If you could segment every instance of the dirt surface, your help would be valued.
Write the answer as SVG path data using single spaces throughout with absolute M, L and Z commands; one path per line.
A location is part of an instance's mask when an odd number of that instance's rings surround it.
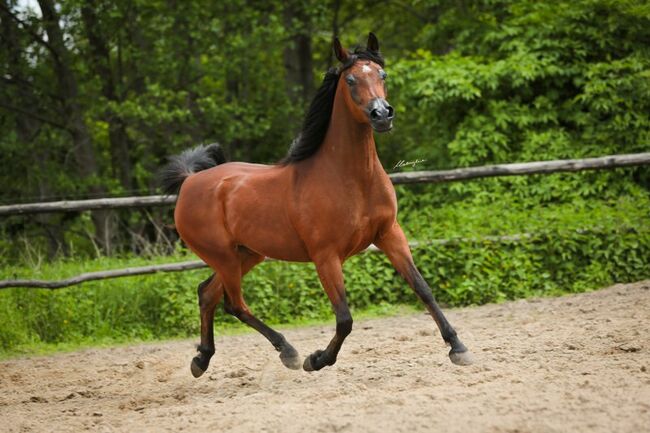
M 208 372 L 197 380 L 190 375 L 189 362 L 195 353 L 193 340 L 77 352 L 47 357 L 12 360 L 0 363 L 0 431 L 108 431 L 323 432 L 650 432 L 650 280 L 633 284 L 615 286 L 590 293 L 549 299 L 536 299 L 448 311 L 448 316 L 469 348 L 474 352 L 476 363 L 466 368 L 452 365 L 431 319 L 424 314 L 356 322 L 335 366 L 313 373 L 284 369 L 272 347 L 258 333 L 218 338 L 216 355 Z M 289 329 L 283 332 L 303 356 L 327 345 L 334 326 Z

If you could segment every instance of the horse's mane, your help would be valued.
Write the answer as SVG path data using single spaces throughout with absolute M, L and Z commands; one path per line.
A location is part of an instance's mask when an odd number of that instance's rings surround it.
M 358 60 L 369 60 L 384 67 L 384 59 L 378 51 L 373 51 L 357 47 L 349 56 L 346 62 L 337 68 L 330 68 L 326 73 L 322 84 L 316 93 L 311 103 L 304 119 L 301 131 L 291 145 L 287 155 L 281 160 L 279 164 L 288 164 L 298 162 L 308 158 L 316 153 L 324 140 L 330 122 L 337 86 L 341 73 L 352 66 Z

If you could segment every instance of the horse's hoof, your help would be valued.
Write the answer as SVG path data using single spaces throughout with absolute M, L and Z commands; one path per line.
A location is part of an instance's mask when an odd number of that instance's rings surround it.
M 317 358 L 324 352 L 320 350 L 317 350 L 317 351 L 310 355 L 305 358 L 303 365 L 303 370 L 310 372 L 319 370 L 323 367 L 321 366 L 315 365 L 316 363 Z
M 283 350 L 280 354 L 280 359 L 284 366 L 290 369 L 295 370 L 299 370 L 301 367 L 300 358 L 298 353 L 293 347 L 289 346 Z
M 454 352 L 453 349 L 449 353 L 449 357 L 452 363 L 456 365 L 466 366 L 474 363 L 473 356 L 469 350 L 466 350 L 462 352 Z
M 204 374 L 205 370 L 205 369 L 199 366 L 199 361 L 196 356 L 192 361 L 191 364 L 191 372 L 194 378 L 198 378 Z
M 311 359 L 311 355 L 306 357 L 303 363 L 303 370 L 309 372 L 315 371 L 314 367 L 312 365 Z

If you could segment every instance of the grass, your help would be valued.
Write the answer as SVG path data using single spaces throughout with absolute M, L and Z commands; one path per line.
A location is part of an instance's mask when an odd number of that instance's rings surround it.
M 425 246 L 414 250 L 414 259 L 441 305 L 453 306 L 476 305 L 535 296 L 552 296 L 589 290 L 616 282 L 630 282 L 650 277 L 650 213 L 650 200 L 646 194 L 609 200 L 568 203 L 534 207 L 516 206 L 506 202 L 477 205 L 465 203 L 437 208 L 428 200 L 414 204 L 401 216 L 410 240 L 444 238 L 457 240 L 444 245 Z M 176 273 L 164 273 L 90 282 L 60 290 L 20 289 L 0 290 L 0 359 L 28 355 L 40 355 L 91 347 L 100 347 L 193 337 L 199 340 L 196 286 L 210 274 L 208 268 Z M 327 324 L 333 327 L 334 319 L 329 302 L 322 289 L 312 264 L 269 262 L 260 265 L 244 279 L 246 301 L 258 318 L 273 326 L 290 327 Z M 394 271 L 383 255 L 369 253 L 352 258 L 345 264 L 344 271 L 349 303 L 356 319 L 387 316 L 421 309 L 412 291 Z M 47 262 L 37 254 L 26 255 L 18 264 L 2 263 L 0 279 L 25 278 L 57 280 L 85 272 L 190 260 L 196 258 L 185 250 L 180 249 L 172 256 L 74 257 Z M 216 334 L 225 335 L 251 331 L 234 319 L 219 313 Z M 488 241 L 480 237 L 506 235 L 525 232 L 534 233 L 531 238 L 516 242 Z
M 81 350 L 116 347 L 121 347 L 146 343 L 160 343 L 193 339 L 198 343 L 201 334 L 197 333 L 196 335 L 143 339 L 125 336 L 94 338 L 90 336 L 74 341 L 51 343 L 28 343 L 15 346 L 8 350 L 0 350 L 0 361 L 24 357 L 45 356 L 60 353 L 67 353 Z M 352 311 L 353 316 L 356 321 L 378 318 L 382 318 L 413 314 L 424 311 L 424 308 L 401 304 L 393 305 L 382 303 L 382 304 Z M 227 336 L 255 333 L 253 329 L 239 322 L 224 321 L 224 315 L 223 311 L 217 311 L 215 319 L 215 338 Z M 299 319 L 286 323 L 267 323 L 273 327 L 279 329 L 294 329 L 304 327 L 330 325 L 334 331 L 335 321 L 333 313 L 330 319 Z M 198 306 L 196 313 L 198 321 Z

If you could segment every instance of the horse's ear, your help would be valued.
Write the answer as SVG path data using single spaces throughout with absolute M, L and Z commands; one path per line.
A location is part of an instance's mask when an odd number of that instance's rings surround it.
M 378 52 L 379 50 L 379 42 L 377 37 L 374 33 L 370 32 L 368 37 L 367 46 L 367 50 L 373 52 Z
M 333 46 L 334 52 L 337 58 L 340 62 L 345 63 L 347 60 L 349 56 L 348 52 L 342 46 L 340 40 L 336 37 L 335 37 L 333 42 Z

